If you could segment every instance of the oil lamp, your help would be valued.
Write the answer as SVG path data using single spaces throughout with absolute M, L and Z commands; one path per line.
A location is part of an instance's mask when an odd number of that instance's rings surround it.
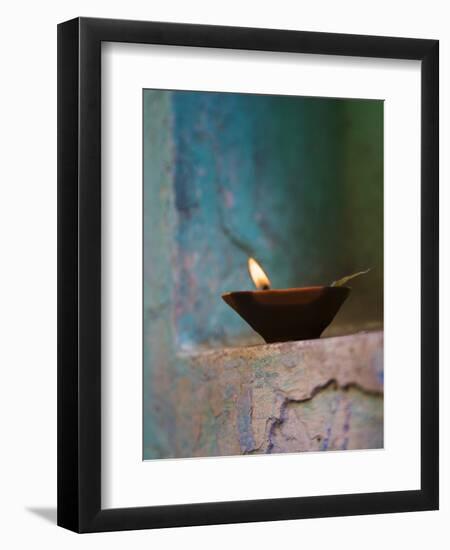
M 226 293 L 222 295 L 223 300 L 232 308 L 268 343 L 319 338 L 322 333 L 332 321 L 349 294 L 351 289 L 345 285 L 350 279 L 366 272 L 359 272 L 336 281 L 328 286 L 316 286 L 282 289 L 271 289 L 270 280 L 262 268 L 254 258 L 248 258 L 248 265 L 249 274 L 257 290 L 253 291 L 238 291 Z

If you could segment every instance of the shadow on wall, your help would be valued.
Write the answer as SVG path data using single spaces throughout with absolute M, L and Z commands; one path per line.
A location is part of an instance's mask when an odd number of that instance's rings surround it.
M 31 513 L 46 521 L 56 525 L 57 521 L 57 511 L 56 507 L 29 507 L 25 509 Z

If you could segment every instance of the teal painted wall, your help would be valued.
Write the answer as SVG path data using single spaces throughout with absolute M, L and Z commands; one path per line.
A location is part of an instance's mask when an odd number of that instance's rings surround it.
M 158 274 L 155 291 L 163 279 L 174 303 L 174 328 L 178 346 L 186 348 L 198 345 L 223 345 L 255 339 L 254 335 L 241 319 L 221 301 L 220 296 L 224 291 L 252 289 L 246 267 L 247 256 L 254 256 L 262 263 L 276 288 L 328 283 L 344 275 L 370 267 L 372 272 L 354 283 L 354 292 L 334 325 L 334 330 L 362 327 L 382 322 L 383 224 L 383 103 L 379 101 L 308 98 L 237 94 L 153 91 L 147 90 L 144 97 L 147 112 L 159 104 L 158 123 L 164 125 L 151 143 L 148 115 L 143 147 L 152 148 L 154 155 L 170 156 L 166 194 L 174 199 L 170 223 L 160 231 L 172 233 L 170 247 L 165 236 L 150 243 L 148 247 L 163 247 L 163 253 L 174 260 L 164 274 Z M 158 186 L 156 163 L 145 164 L 146 181 Z M 153 254 L 146 245 L 144 254 Z M 153 270 L 145 273 L 151 280 Z

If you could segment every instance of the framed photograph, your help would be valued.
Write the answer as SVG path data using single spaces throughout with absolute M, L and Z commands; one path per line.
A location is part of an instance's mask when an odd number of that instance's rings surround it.
M 438 509 L 438 41 L 430 40 L 150 22 L 78 18 L 58 25 L 58 525 L 79 532 L 89 532 L 426 510 Z

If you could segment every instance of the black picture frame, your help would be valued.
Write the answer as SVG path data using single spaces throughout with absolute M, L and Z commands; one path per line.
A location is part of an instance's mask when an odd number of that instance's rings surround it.
M 438 145 L 439 133 L 438 92 L 439 42 L 434 40 L 384 37 L 153 22 L 77 18 L 58 25 L 58 525 L 77 532 L 91 532 L 244 522 L 430 510 L 438 509 L 439 478 L 438 357 L 438 184 L 439 166 Z M 101 45 L 102 41 L 368 57 L 421 60 L 421 490 L 163 506 L 141 507 L 101 510 L 101 119 Z

